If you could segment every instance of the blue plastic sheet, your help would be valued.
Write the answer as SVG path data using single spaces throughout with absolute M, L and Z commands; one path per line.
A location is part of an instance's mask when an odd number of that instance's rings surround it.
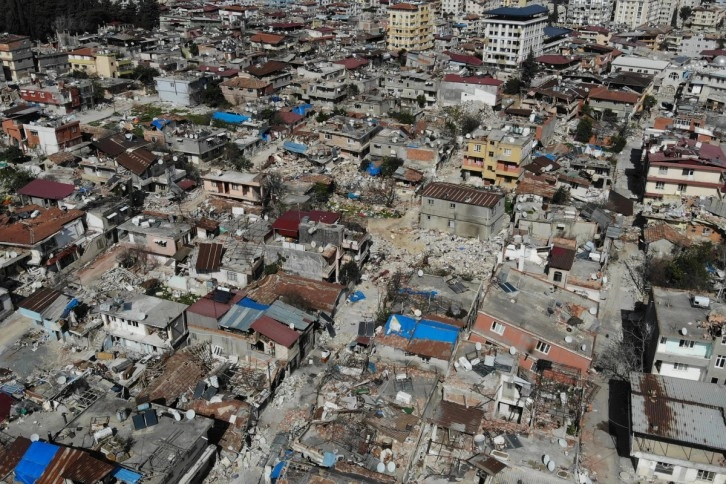
M 60 447 L 43 442 L 37 441 L 32 443 L 18 464 L 15 469 L 15 480 L 27 484 L 33 484 L 41 477 Z

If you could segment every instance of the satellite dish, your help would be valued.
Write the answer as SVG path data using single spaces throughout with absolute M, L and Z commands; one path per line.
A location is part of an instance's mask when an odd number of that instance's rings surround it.
M 550 472 L 554 472 L 556 466 L 554 461 L 552 460 L 551 459 L 547 465 L 547 467 Z
M 414 315 L 417 317 L 421 317 L 422 313 L 421 310 L 417 309 L 414 310 Z
M 387 470 L 390 474 L 391 473 L 395 472 L 396 468 L 396 464 L 392 461 L 390 461 L 387 465 Z
M 158 162 L 159 165 L 162 165 L 164 163 L 163 159 L 159 159 Z
M 187 419 L 188 420 L 193 420 L 196 414 L 194 410 L 192 409 L 190 409 L 186 411 L 185 416 Z
M 419 277 L 422 277 L 424 273 L 423 270 L 419 269 L 417 274 L 418 274 Z
M 67 381 L 66 377 L 62 375 L 56 379 L 56 382 L 60 385 L 64 385 Z
M 290 323 L 289 326 L 290 329 L 293 330 L 295 329 L 295 327 L 294 323 Z
M 482 347 L 482 344 L 480 342 L 476 342 L 475 345 L 475 347 L 477 351 L 481 351 Z
M 310 242 L 310 244 L 312 248 L 316 248 L 317 246 L 317 242 L 313 240 L 313 241 Z
M 178 156 L 173 156 L 173 158 L 172 158 L 174 162 L 177 162 L 178 160 Z
M 567 441 L 564 439 L 560 438 L 558 441 L 560 447 L 565 448 L 567 447 Z
M 566 336 L 565 338 L 565 342 L 568 343 L 572 343 L 573 339 L 571 336 Z
M 597 309 L 596 307 L 592 307 L 589 309 L 589 313 L 592 315 L 596 315 L 597 313 Z
M 36 433 L 35 433 L 30 436 L 31 443 L 32 442 L 38 442 L 40 438 L 38 434 Z
M 379 462 L 377 465 L 377 472 L 381 473 L 385 472 L 386 466 L 383 462 Z
M 543 454 L 542 460 L 545 465 L 549 465 L 547 464 L 551 461 L 550 456 L 545 454 L 544 456 Z
M 177 422 L 181 421 L 181 416 L 179 412 L 175 410 L 173 410 L 172 408 L 171 413 L 173 417 Z
M 510 347 L 509 350 L 510 355 L 514 356 L 515 354 L 516 356 L 516 349 L 514 347 Z
M 682 335 L 687 335 L 688 332 L 687 328 L 683 327 L 680 331 Z
M 582 351 L 586 351 L 587 347 L 587 345 L 586 344 L 582 344 L 581 349 Z

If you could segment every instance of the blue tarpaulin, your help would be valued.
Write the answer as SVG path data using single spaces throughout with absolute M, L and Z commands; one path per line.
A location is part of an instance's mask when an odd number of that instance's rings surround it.
M 321 465 L 322 467 L 326 467 L 328 468 L 333 467 L 337 460 L 337 457 L 335 453 L 331 452 L 325 452 L 323 456 L 323 461 Z
M 303 116 L 309 111 L 313 109 L 313 106 L 310 104 L 303 104 L 293 108 L 292 111 L 294 113 Z
M 155 127 L 159 130 L 162 130 L 165 125 L 169 124 L 170 121 L 165 119 L 156 119 L 151 122 L 151 125 Z
M 278 102 L 282 101 L 282 98 L 278 96 L 271 96 L 270 100 L 273 102 Z
M 282 148 L 290 152 L 301 154 L 305 154 L 308 148 L 305 144 L 290 142 L 292 141 L 285 141 Z
M 352 302 L 356 302 L 367 298 L 365 296 L 361 291 L 357 291 L 355 292 L 349 296 L 349 300 Z
M 380 166 L 375 166 L 374 164 L 370 163 L 368 166 L 367 170 L 370 176 L 376 176 L 380 174 L 381 170 Z
M 402 294 L 417 295 L 428 297 L 434 297 L 438 295 L 438 292 L 434 290 L 430 291 L 416 291 L 412 289 L 408 288 L 403 288 L 398 291 Z
M 394 334 L 410 340 L 426 340 L 443 342 L 455 344 L 459 333 L 459 328 L 440 322 L 428 320 L 422 320 L 418 321 L 412 317 L 401 315 L 391 315 L 388 320 L 385 326 L 385 335 Z
M 261 304 L 249 298 L 245 297 L 237 303 L 237 305 L 249 308 L 264 311 L 266 310 L 271 306 L 267 305 Z
M 250 117 L 240 114 L 235 113 L 218 111 L 212 115 L 212 119 L 218 120 L 226 123 L 235 124 L 240 124 L 250 120 Z
M 18 464 L 15 469 L 15 480 L 27 484 L 34 484 L 42 475 L 59 449 L 59 447 L 45 442 L 36 441 L 31 444 Z
M 127 484 L 134 484 L 138 483 L 141 479 L 142 475 L 133 471 L 121 467 L 118 467 L 112 472 L 112 476 L 118 480 Z
M 360 199 L 360 195 L 353 192 L 349 192 L 347 196 L 348 196 L 348 198 L 352 200 L 356 200 Z
M 409 339 L 412 337 L 417 322 L 414 318 L 402 315 L 391 315 L 388 320 L 385 326 L 385 335 L 394 334 Z
M 76 298 L 73 298 L 68 304 L 62 314 L 61 318 L 67 318 L 69 314 L 72 309 L 78 306 L 79 302 Z
M 277 463 L 273 468 L 270 475 L 270 478 L 275 479 L 279 478 L 281 476 L 284 469 L 287 463 L 288 462 L 282 461 L 278 463 Z

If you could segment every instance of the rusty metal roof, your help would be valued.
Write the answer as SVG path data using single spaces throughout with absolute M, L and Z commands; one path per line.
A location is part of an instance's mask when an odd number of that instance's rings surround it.
M 467 407 L 454 403 L 442 400 L 438 406 L 434 411 L 431 420 L 433 423 L 446 428 L 459 431 L 471 435 L 479 434 L 481 423 L 484 417 L 484 413 L 481 409 L 473 407 Z
M 116 159 L 118 164 L 127 169 L 136 175 L 141 176 L 156 160 L 156 156 L 152 152 L 145 148 L 139 148 L 131 152 L 122 152 Z
M 36 482 L 36 484 L 57 484 L 69 480 L 73 482 L 88 483 L 94 483 L 102 480 L 113 470 L 115 466 L 97 459 L 91 456 L 86 452 L 76 449 L 64 447 L 59 450 L 41 476 Z
M 455 184 L 439 182 L 435 182 L 427 185 L 422 192 L 422 196 L 454 202 L 485 207 L 494 207 L 503 197 L 501 194 L 489 192 Z
M 726 423 L 724 416 L 726 409 L 726 401 L 722 387 L 714 384 L 651 374 L 634 373 L 631 376 L 631 400 L 632 432 L 644 435 L 648 435 L 677 442 L 715 449 L 722 451 L 726 450 Z
M 196 262 L 195 267 L 197 271 L 212 272 L 217 271 L 221 266 L 223 248 L 223 244 L 209 243 L 203 243 L 199 245 L 199 251 Z
M 51 305 L 61 294 L 60 292 L 52 289 L 42 287 L 36 291 L 18 304 L 19 307 L 33 312 L 40 313 Z
M 30 447 L 31 441 L 25 437 L 19 436 L 14 442 L 7 447 L 0 450 L 0 480 L 6 476 L 15 468 L 22 458 L 29 447 Z
M 273 319 L 268 316 L 262 316 L 251 324 L 251 329 L 265 336 L 276 343 L 284 346 L 287 348 L 291 348 L 299 338 L 300 334 L 286 326 Z

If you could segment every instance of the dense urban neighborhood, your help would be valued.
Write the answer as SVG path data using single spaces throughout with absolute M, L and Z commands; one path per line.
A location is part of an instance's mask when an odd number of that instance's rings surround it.
M 439 0 L 435 1 L 353 0 L 0 0 L 0 482 L 31 484 L 226 484 L 471 483 L 475 484 L 726 483 L 726 0 Z

